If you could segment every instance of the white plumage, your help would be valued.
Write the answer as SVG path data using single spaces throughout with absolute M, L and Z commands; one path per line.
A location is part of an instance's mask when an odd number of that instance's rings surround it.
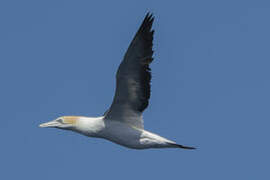
M 150 95 L 151 70 L 149 66 L 153 59 L 153 52 L 152 47 L 154 31 L 152 29 L 152 25 L 154 20 L 153 16 L 148 13 L 131 43 L 118 69 L 116 77 L 117 81 L 115 95 L 111 107 L 105 112 L 103 116 L 99 117 L 66 116 L 60 117 L 55 120 L 40 125 L 40 127 L 51 127 L 74 131 L 87 136 L 92 137 L 103 138 L 123 146 L 136 149 L 157 148 L 175 148 L 194 149 L 193 147 L 189 147 L 177 144 L 173 141 L 167 139 L 151 132 L 144 130 L 143 123 L 142 114 L 144 110 L 148 106 Z

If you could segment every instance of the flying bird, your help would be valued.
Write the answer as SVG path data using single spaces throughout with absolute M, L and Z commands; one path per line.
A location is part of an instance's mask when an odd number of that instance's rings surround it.
M 136 149 L 159 148 L 172 148 L 195 149 L 195 148 L 178 144 L 175 142 L 148 131 L 144 129 L 142 114 L 149 104 L 151 82 L 151 70 L 149 66 L 153 60 L 153 52 L 152 48 L 153 44 L 153 38 L 154 30 L 152 30 L 152 26 L 154 19 L 153 14 L 147 13 L 142 23 L 126 52 L 116 74 L 116 88 L 113 101 L 109 109 L 105 112 L 103 116 L 97 117 L 71 116 L 66 116 L 60 117 L 52 121 L 38 125 L 41 127 L 47 127 L 56 128 L 73 131 L 90 137 L 103 138 L 126 147 Z

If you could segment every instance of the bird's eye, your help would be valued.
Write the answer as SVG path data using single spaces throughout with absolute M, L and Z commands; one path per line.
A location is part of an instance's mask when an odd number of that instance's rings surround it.
M 60 118 L 56 120 L 57 122 L 62 123 L 63 123 L 63 119 Z

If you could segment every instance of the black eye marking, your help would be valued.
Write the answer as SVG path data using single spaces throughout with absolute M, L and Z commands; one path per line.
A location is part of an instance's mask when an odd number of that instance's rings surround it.
M 62 123 L 63 123 L 63 119 L 60 118 L 55 121 Z

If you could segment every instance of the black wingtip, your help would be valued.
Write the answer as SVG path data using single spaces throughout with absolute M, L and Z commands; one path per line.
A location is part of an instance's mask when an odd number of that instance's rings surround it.
M 154 13 L 148 12 L 146 13 L 148 14 L 146 14 L 142 24 L 150 24 L 151 27 L 155 18 L 153 14 Z
M 146 16 L 149 16 L 147 17 L 151 16 L 152 18 L 153 14 L 151 11 L 147 11 Z
M 145 17 L 145 21 L 146 20 L 152 23 L 153 23 L 153 22 L 155 18 L 153 14 L 154 13 L 148 12 Z

